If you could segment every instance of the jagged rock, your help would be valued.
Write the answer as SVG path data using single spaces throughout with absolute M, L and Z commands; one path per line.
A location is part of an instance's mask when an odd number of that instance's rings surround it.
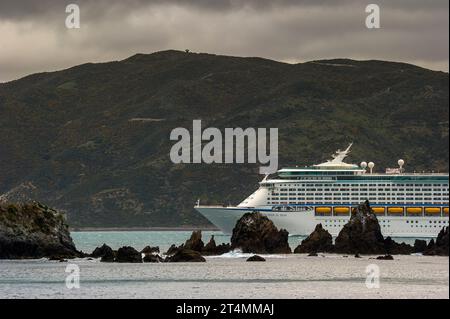
M 376 254 L 385 253 L 384 240 L 377 218 L 370 206 L 368 200 L 366 202 L 353 209 L 349 222 L 343 227 L 335 241 L 335 252 L 342 253 Z
M 387 255 L 379 256 L 375 259 L 379 260 L 394 260 L 393 256 L 392 256 L 388 254 Z
M 145 254 L 142 260 L 146 263 L 155 263 L 164 262 L 164 259 L 160 256 L 156 254 L 150 253 L 149 254 Z
M 221 255 L 230 251 L 231 247 L 229 243 L 225 244 L 224 243 L 217 246 L 214 237 L 214 235 L 212 235 L 210 240 L 205 246 L 203 249 L 202 254 L 211 256 L 212 255 Z
M 216 251 L 217 247 L 214 237 L 214 235 L 212 235 L 209 242 L 206 244 L 203 250 L 204 255 L 205 254 L 208 253 L 212 253 L 212 254 Z
M 266 261 L 263 257 L 256 255 L 254 255 L 250 257 L 245 261 L 250 262 L 262 262 Z
M 204 262 L 206 261 L 204 257 L 202 257 L 200 253 L 196 251 L 188 249 L 183 248 L 182 248 L 177 249 L 174 255 L 166 257 L 165 261 L 168 262 Z
M 169 248 L 165 254 L 166 255 L 174 255 L 180 248 L 178 247 L 174 244 L 172 244 Z M 181 245 L 180 247 L 182 247 Z
M 100 260 L 102 262 L 114 262 L 116 258 L 117 252 L 112 250 L 103 255 Z
M 158 246 L 155 247 L 147 246 L 143 249 L 142 249 L 141 253 L 146 254 L 159 254 L 160 252 L 160 250 Z
M 5 203 L 0 203 L 0 259 L 14 259 L 51 257 L 61 259 L 80 257 L 84 256 L 81 252 L 77 251 L 70 235 L 69 229 L 63 214 L 40 203 L 35 202 L 18 205 Z
M 105 244 L 104 244 L 100 247 L 98 247 L 94 249 L 90 256 L 94 258 L 101 258 L 107 255 L 114 255 L 112 248 Z
M 414 253 L 422 253 L 426 250 L 427 246 L 427 244 L 426 240 L 422 240 L 416 239 L 414 243 L 414 245 L 413 249 Z
M 385 249 L 386 254 L 388 255 L 392 254 L 397 255 L 408 255 L 414 252 L 414 248 L 412 246 L 405 243 L 400 243 L 400 244 L 394 241 L 393 241 L 391 237 L 387 237 L 384 241 Z
M 95 248 L 91 255 L 91 257 L 96 258 L 101 258 L 100 262 L 114 262 L 116 255 L 117 251 L 116 253 L 112 248 L 105 244 L 104 244 L 100 247 Z
M 273 253 L 284 254 L 291 253 L 291 250 L 288 244 L 288 233 L 285 229 L 278 230 L 270 219 L 258 212 L 254 212 L 252 213 L 247 213 L 240 218 L 233 230 L 233 233 L 231 239 L 231 248 L 234 249 L 240 248 L 244 253 L 259 253 L 263 254 L 268 253 Z
M 121 263 L 142 263 L 142 254 L 132 247 L 126 246 L 119 248 L 116 255 L 115 261 Z
M 202 234 L 201 230 L 196 230 L 198 231 L 193 231 L 190 238 L 185 242 L 184 247 L 186 249 L 193 250 L 199 252 L 200 252 L 203 250 L 204 246 L 204 244 L 202 240 Z
M 331 234 L 327 230 L 323 229 L 322 224 L 318 224 L 313 232 L 305 239 L 301 243 L 296 249 L 295 247 L 294 253 L 306 253 L 329 252 L 333 251 L 333 242 Z
M 426 251 L 424 252 L 428 252 L 433 250 L 435 246 L 435 242 L 434 239 L 431 239 L 427 246 Z
M 354 258 L 362 258 L 357 252 L 354 256 Z
M 439 233 L 435 242 L 433 239 L 431 240 L 423 254 L 428 255 L 449 256 L 449 227 L 447 226 L 448 227 L 443 227 L 443 228 Z

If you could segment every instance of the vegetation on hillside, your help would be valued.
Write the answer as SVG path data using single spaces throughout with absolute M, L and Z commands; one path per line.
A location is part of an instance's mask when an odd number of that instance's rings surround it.
M 0 194 L 7 193 L 9 201 L 23 195 L 24 185 L 33 185 L 30 197 L 66 211 L 71 226 L 168 226 L 208 224 L 206 220 L 194 211 L 193 206 L 198 197 L 204 203 L 238 203 L 257 187 L 259 165 L 229 164 L 205 165 L 195 164 L 175 165 L 170 161 L 169 151 L 174 142 L 169 140 L 170 131 L 176 127 L 191 128 L 193 119 L 202 119 L 204 127 L 278 127 L 280 166 L 312 164 L 326 160 L 338 148 L 343 148 L 353 141 L 354 147 L 348 162 L 375 161 L 377 170 L 396 166 L 397 159 L 405 158 L 407 171 L 424 170 L 448 171 L 449 121 L 448 73 L 431 71 L 408 64 L 378 61 L 324 60 L 298 64 L 287 64 L 259 58 L 243 58 L 171 51 L 146 54 L 138 54 L 122 61 L 82 65 L 58 72 L 34 74 L 13 82 L 0 84 Z

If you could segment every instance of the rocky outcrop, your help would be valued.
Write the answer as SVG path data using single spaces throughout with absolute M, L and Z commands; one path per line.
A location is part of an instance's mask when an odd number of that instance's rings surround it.
M 353 209 L 349 222 L 343 227 L 335 241 L 335 251 L 339 253 L 366 254 L 381 254 L 385 253 L 385 244 L 381 229 L 376 216 L 370 206 L 368 200 L 366 202 Z
M 112 250 L 107 252 L 101 257 L 101 262 L 113 262 L 115 261 L 117 252 Z
M 175 244 L 172 244 L 166 252 L 165 255 L 171 256 L 169 255 L 174 255 L 179 249 Z
M 394 260 L 393 256 L 392 256 L 388 254 L 381 256 L 379 256 L 375 259 L 380 260 Z
M 198 252 L 202 255 L 209 256 L 216 255 L 220 255 L 228 252 L 232 249 L 229 243 L 223 243 L 217 246 L 213 234 L 209 242 L 205 246 L 202 240 L 202 233 L 199 229 L 198 231 L 193 231 L 190 238 L 183 244 L 178 247 L 174 244 L 172 244 L 165 254 L 169 256 L 174 254 L 180 250 L 185 249 L 192 250 Z
M 47 257 L 54 259 L 58 259 L 82 257 L 84 254 L 76 250 L 63 214 L 40 203 L 36 202 L 31 202 L 25 204 L 17 205 L 4 203 L 0 203 L 0 259 L 42 258 Z
M 384 241 L 385 252 L 388 256 L 389 254 L 398 255 L 408 255 L 413 253 L 415 248 L 410 245 L 403 242 L 402 243 L 398 243 L 394 241 L 393 241 L 391 237 L 387 237 Z
M 95 248 L 93 252 L 89 255 L 92 258 L 101 258 L 101 262 L 114 262 L 116 257 L 116 253 L 112 248 L 105 244 L 102 245 L 102 246 Z
M 214 237 L 214 235 L 212 235 L 210 240 L 205 246 L 202 251 L 202 254 L 205 255 L 209 256 L 214 255 L 221 255 L 230 251 L 231 250 L 231 246 L 227 243 L 226 245 L 225 243 L 218 245 L 217 246 Z
M 193 250 L 182 248 L 178 248 L 174 254 L 174 255 L 166 257 L 165 261 L 168 262 L 204 262 L 206 261 L 204 257 L 198 252 Z
M 202 234 L 201 230 L 196 230 L 198 231 L 193 231 L 190 238 L 185 242 L 184 247 L 185 249 L 192 250 L 199 252 L 200 252 L 203 250 L 204 246 L 204 244 L 202 240 Z
M 93 252 L 90 255 L 90 257 L 95 258 L 100 258 L 106 255 L 114 254 L 112 248 L 107 245 L 104 243 L 102 246 L 95 248 Z
M 432 240 L 431 240 L 426 249 L 423 253 L 425 255 L 449 256 L 449 227 L 447 226 L 442 229 L 439 233 L 436 239 L 436 241 Z
M 250 257 L 245 261 L 250 262 L 262 262 L 266 261 L 263 257 L 256 255 L 254 255 Z
M 115 262 L 124 263 L 142 263 L 142 254 L 132 247 L 126 246 L 119 248 L 116 255 Z
M 256 253 L 263 254 L 267 253 L 286 254 L 291 253 L 291 250 L 288 244 L 288 233 L 285 229 L 278 230 L 275 226 L 272 221 L 258 212 L 251 213 L 247 213 L 240 218 L 233 230 L 231 241 L 231 249 L 240 249 L 245 253 Z
M 295 247 L 294 253 L 308 253 L 306 254 L 321 252 L 332 252 L 334 248 L 333 247 L 333 240 L 331 234 L 326 230 L 322 226 L 322 224 L 318 224 L 313 232 L 305 239 L 301 243 L 296 249 Z
M 160 256 L 157 254 L 145 254 L 145 255 L 142 259 L 143 262 L 148 263 L 157 263 L 164 262 L 164 259 Z
M 147 246 L 143 249 L 142 249 L 141 253 L 146 254 L 159 254 L 160 252 L 160 250 L 158 246 L 155 247 Z
M 165 260 L 159 255 L 160 251 L 160 250 L 158 246 L 154 247 L 150 246 L 146 246 L 141 252 L 144 256 L 142 259 L 143 262 L 150 263 L 157 263 L 162 262 Z
M 416 239 L 414 243 L 414 245 L 413 249 L 414 253 L 423 253 L 427 248 L 427 244 L 426 240 L 422 240 Z

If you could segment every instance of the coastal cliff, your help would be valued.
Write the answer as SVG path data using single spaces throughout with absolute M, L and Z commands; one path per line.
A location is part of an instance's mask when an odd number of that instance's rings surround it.
M 78 252 L 71 238 L 68 226 L 62 213 L 37 202 L 32 202 L 24 204 L 0 203 L 0 259 L 14 259 L 37 258 L 47 257 L 52 259 L 71 258 L 82 256 L 82 253 Z

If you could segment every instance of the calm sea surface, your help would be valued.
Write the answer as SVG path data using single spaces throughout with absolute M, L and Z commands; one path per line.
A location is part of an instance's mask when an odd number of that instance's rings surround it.
M 449 257 L 435 257 L 415 255 L 409 256 L 395 256 L 395 261 L 379 261 L 368 255 L 358 259 L 341 255 L 327 254 L 311 257 L 296 254 L 286 255 L 265 255 L 267 261 L 262 263 L 249 263 L 245 261 L 250 255 L 236 251 L 221 256 L 207 257 L 207 263 L 186 263 L 132 264 L 102 263 L 98 260 L 78 259 L 63 262 L 42 260 L 0 260 L 0 298 L 422 298 L 449 298 Z M 163 252 L 172 244 L 181 244 L 189 237 L 191 232 L 185 231 L 125 231 L 111 232 L 77 232 L 71 233 L 78 248 L 88 253 L 105 242 L 115 249 L 128 244 L 139 250 L 148 245 L 159 246 Z M 366 272 L 368 266 L 373 268 L 375 264 L 380 274 L 380 288 L 370 289 L 366 286 Z M 73 267 L 79 269 L 80 288 L 69 289 L 65 283 Z M 202 237 L 206 243 L 213 233 L 217 243 L 229 241 L 230 237 L 217 232 L 205 232 Z M 303 237 L 290 237 L 289 241 L 292 249 L 301 241 Z

